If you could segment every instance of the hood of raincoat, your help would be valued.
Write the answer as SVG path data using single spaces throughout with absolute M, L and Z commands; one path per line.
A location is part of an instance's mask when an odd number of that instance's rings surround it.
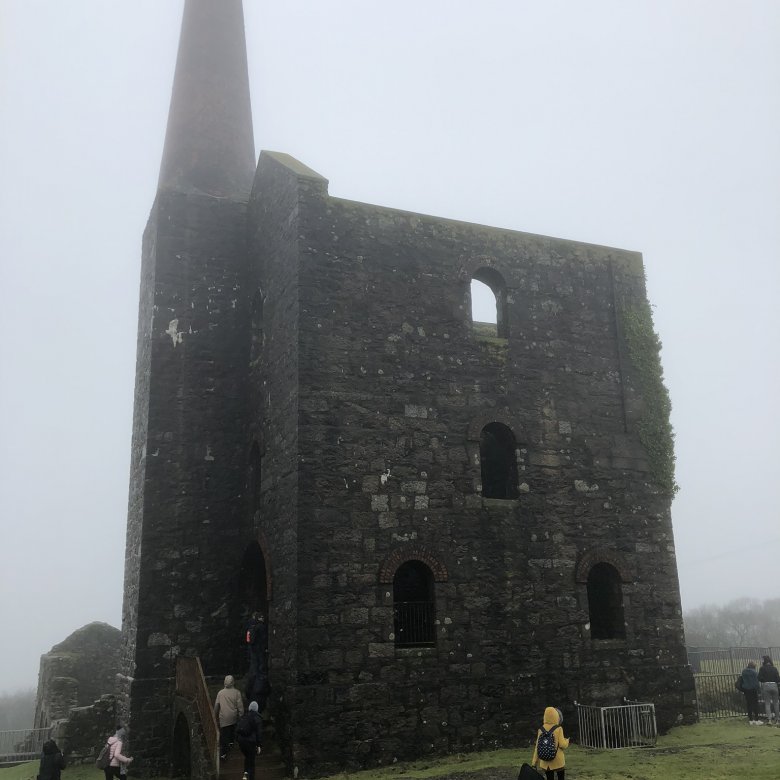
M 546 707 L 544 712 L 543 723 L 544 727 L 549 730 L 553 726 L 560 725 L 561 719 L 559 711 L 553 707 Z
M 50 739 L 46 741 L 43 745 L 42 750 L 43 753 L 48 755 L 55 754 L 60 751 L 55 741 Z

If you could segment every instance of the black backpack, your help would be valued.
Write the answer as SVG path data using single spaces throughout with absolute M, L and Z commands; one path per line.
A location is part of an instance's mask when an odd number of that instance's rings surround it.
M 541 726 L 537 741 L 537 755 L 539 759 L 548 762 L 553 760 L 557 753 L 557 746 L 553 731 L 560 726 L 554 725 L 549 731 Z
M 245 738 L 252 738 L 255 734 L 255 725 L 250 713 L 247 712 L 241 716 L 236 725 L 236 732 L 237 736 Z

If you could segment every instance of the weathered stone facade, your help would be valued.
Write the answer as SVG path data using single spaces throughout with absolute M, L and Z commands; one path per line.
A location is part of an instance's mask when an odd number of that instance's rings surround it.
M 72 708 L 88 706 L 105 694 L 114 693 L 120 663 L 121 631 L 107 624 L 96 622 L 80 628 L 41 657 L 36 701 L 35 724 L 36 728 L 45 728 L 57 721 L 68 717 Z
M 646 436 L 668 424 L 643 384 L 645 362 L 625 333 L 628 316 L 647 307 L 641 256 L 632 252 L 434 218 L 329 197 L 325 179 L 284 154 L 262 153 L 250 194 L 245 162 L 254 156 L 238 117 L 249 113 L 246 80 L 239 1 L 188 0 L 171 117 L 191 90 L 181 63 L 198 50 L 218 75 L 198 88 L 198 112 L 190 123 L 170 122 L 161 182 L 144 241 L 124 619 L 124 694 L 134 741 L 148 771 L 167 771 L 172 757 L 174 664 L 178 654 L 199 655 L 207 675 L 243 672 L 242 623 L 252 608 L 268 612 L 273 710 L 289 766 L 303 776 L 435 753 L 518 743 L 531 733 L 545 705 L 555 704 L 571 715 L 574 701 L 618 703 L 623 696 L 655 701 L 661 728 L 692 717 L 693 680 L 686 665 L 670 512 L 670 489 Z M 404 623 L 399 575 L 410 562 L 427 580 L 423 641 L 403 641 Z M 493 336 L 471 323 L 471 279 L 487 280 L 496 293 L 499 323 Z M 505 495 L 494 497 L 495 463 L 501 466 Z M 220 78 L 240 105 L 227 113 Z M 223 165 L 203 165 L 209 142 Z M 197 162 L 188 178 L 186 160 Z

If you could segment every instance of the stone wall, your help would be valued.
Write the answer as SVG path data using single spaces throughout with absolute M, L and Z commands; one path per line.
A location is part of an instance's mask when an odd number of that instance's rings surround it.
M 222 674 L 234 667 L 240 650 L 242 606 L 237 599 L 242 544 L 251 534 L 242 499 L 246 463 L 247 357 L 249 345 L 249 312 L 245 302 L 246 272 L 246 203 L 195 193 L 164 191 L 159 194 L 145 235 L 130 502 L 127 537 L 124 613 L 123 700 L 134 741 L 143 746 L 147 771 L 166 773 L 172 756 L 170 720 L 176 657 L 181 654 L 200 656 L 207 674 Z
M 80 628 L 41 657 L 36 705 L 35 724 L 38 728 L 46 727 L 58 720 L 68 717 L 72 708 L 87 706 L 104 694 L 115 692 L 121 645 L 121 631 L 104 623 L 95 622 Z
M 117 703 L 115 695 L 107 694 L 91 705 L 71 708 L 66 719 L 58 722 L 55 727 L 54 737 L 64 754 L 69 764 L 93 762 L 108 738 L 115 733 L 117 722 Z
M 692 680 L 686 666 L 668 495 L 654 480 L 636 428 L 644 405 L 621 335 L 619 306 L 625 301 L 645 301 L 642 261 L 636 253 L 431 218 L 327 197 L 323 180 L 278 156 L 261 161 L 256 192 L 273 197 L 296 187 L 296 208 L 287 218 L 262 223 L 262 286 L 274 291 L 279 273 L 293 280 L 278 287 L 288 292 L 297 283 L 297 303 L 289 301 L 286 318 L 263 320 L 266 344 L 297 335 L 298 409 L 276 408 L 265 425 L 287 431 L 297 424 L 298 462 L 297 524 L 263 497 L 270 564 L 278 572 L 297 565 L 297 606 L 272 600 L 272 631 L 297 620 L 297 653 L 276 681 L 290 713 L 289 760 L 302 774 L 375 764 L 419 755 L 514 744 L 530 735 L 545 705 L 554 703 L 572 716 L 572 701 L 617 703 L 626 695 L 658 701 L 661 728 L 692 717 Z M 386 561 L 422 560 L 445 573 L 436 583 L 437 638 L 434 648 L 395 647 L 391 582 L 381 580 Z M 479 433 L 492 420 L 506 424 L 517 438 L 518 500 L 485 499 L 481 493 Z M 604 560 L 620 570 L 627 636 L 614 641 L 590 638 L 586 579 L 588 567 Z M 506 286 L 506 338 L 484 338 L 470 318 L 470 281 L 483 268 L 500 275 Z M 293 401 L 290 382 L 266 352 L 263 393 Z M 296 651 L 271 643 L 272 667 Z M 275 240 L 284 251 L 265 251 Z M 297 538 L 295 554 L 285 546 Z

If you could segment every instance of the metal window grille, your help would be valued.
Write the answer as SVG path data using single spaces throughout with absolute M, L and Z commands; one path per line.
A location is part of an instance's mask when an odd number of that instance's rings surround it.
M 50 738 L 52 727 L 47 728 L 0 731 L 0 765 L 21 763 L 39 758 L 42 751 L 43 743 Z
M 627 700 L 623 705 L 607 707 L 590 706 L 576 703 L 578 715 L 579 739 L 581 745 L 585 747 L 605 749 L 617 749 L 637 747 L 652 747 L 656 744 L 657 730 L 654 706 L 652 703 L 631 702 Z
M 394 607 L 394 629 L 396 646 L 430 646 L 435 644 L 435 608 L 432 602 L 426 601 L 424 602 L 395 602 Z

